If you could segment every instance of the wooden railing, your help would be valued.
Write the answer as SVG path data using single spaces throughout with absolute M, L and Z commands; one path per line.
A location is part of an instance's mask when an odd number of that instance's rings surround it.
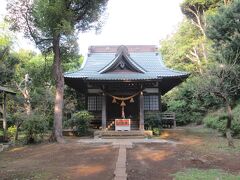
M 164 127 L 168 127 L 172 128 L 170 127 L 176 128 L 176 124 L 175 113 L 160 113 L 161 121 L 162 126 Z
M 151 121 L 158 121 L 156 122 L 160 127 L 167 128 L 176 128 L 176 124 L 175 113 L 171 112 L 164 113 L 156 112 L 150 112 L 145 114 L 145 120 L 146 122 L 148 118 Z

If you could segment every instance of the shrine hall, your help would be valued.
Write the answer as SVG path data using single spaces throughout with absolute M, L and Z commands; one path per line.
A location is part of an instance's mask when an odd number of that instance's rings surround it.
M 92 123 L 94 127 L 104 129 L 117 129 L 117 123 L 124 126 L 125 123 L 130 125 L 128 130 L 144 130 L 144 113 L 153 111 L 158 112 L 162 112 L 161 96 L 162 96 L 176 86 L 183 82 L 189 75 L 188 73 L 170 69 L 165 66 L 162 58 L 156 46 L 152 45 L 136 45 L 118 46 L 90 46 L 88 55 L 80 69 L 74 72 L 68 72 L 64 74 L 65 84 L 84 94 L 86 98 L 85 99 L 86 109 L 94 114 L 94 119 Z M 121 120 L 117 122 L 116 120 Z

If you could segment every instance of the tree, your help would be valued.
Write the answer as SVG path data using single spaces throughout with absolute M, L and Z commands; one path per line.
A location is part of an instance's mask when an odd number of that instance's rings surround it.
M 219 5 L 221 1 L 219 0 L 185 0 L 181 5 L 181 9 L 183 13 L 187 18 L 191 20 L 194 25 L 199 29 L 204 37 L 206 37 L 206 33 L 205 32 L 207 23 L 206 22 L 206 12 L 209 11 L 215 10 Z
M 12 51 L 11 53 L 12 47 L 12 45 L 14 37 L 9 31 L 8 29 L 8 25 L 6 22 L 2 22 L 1 24 L 0 22 L 0 84 L 3 85 L 7 85 L 11 84 L 11 80 L 13 79 L 15 72 L 16 66 L 19 62 L 19 59 L 13 55 Z
M 224 102 L 227 110 L 228 116 L 226 128 L 227 129 L 226 134 L 228 141 L 229 146 L 234 146 L 233 143 L 230 130 L 233 117 L 232 116 L 232 106 L 239 97 L 240 93 L 240 47 L 240 36 L 239 32 L 240 22 L 240 0 L 237 0 L 232 3 L 225 3 L 225 6 L 222 6 L 214 16 L 210 16 L 208 20 L 207 37 L 213 41 L 214 58 L 220 63 L 220 67 L 215 67 L 215 70 L 208 74 L 210 82 L 207 86 L 209 86 L 211 92 L 216 96 L 221 98 Z
M 207 71 L 202 78 L 203 79 L 199 85 L 198 93 L 200 94 L 204 94 L 209 93 L 221 99 L 223 102 L 225 106 L 227 114 L 226 135 L 226 136 L 228 140 L 228 144 L 230 147 L 234 147 L 233 138 L 232 140 L 231 131 L 231 125 L 233 118 L 232 108 L 240 94 L 240 67 L 233 63 L 234 64 L 216 64 Z
M 199 42 L 201 42 L 202 38 L 201 34 L 198 29 L 194 26 L 188 20 L 184 20 L 180 25 L 178 31 L 170 37 L 167 39 L 161 42 L 161 46 L 160 50 L 163 56 L 167 66 L 177 69 L 186 71 L 190 72 L 194 74 L 202 74 L 203 72 L 204 67 L 203 58 L 204 58 L 201 45 Z
M 12 0 L 8 5 L 9 14 L 8 19 L 12 22 L 12 29 L 17 30 L 24 29 L 25 35 L 33 40 L 41 51 L 46 53 L 52 51 L 54 55 L 53 70 L 53 75 L 55 80 L 56 92 L 55 96 L 54 119 L 54 129 L 51 139 L 60 142 L 64 142 L 62 136 L 62 109 L 63 103 L 64 83 L 64 79 L 61 66 L 62 60 L 62 54 L 61 54 L 63 45 L 71 39 L 71 37 L 76 36 L 76 32 L 83 31 L 94 28 L 99 29 L 102 24 L 100 20 L 101 16 L 105 10 L 107 4 L 107 0 L 36 0 Z
M 239 65 L 240 63 L 240 36 L 239 32 L 240 22 L 240 0 L 237 0 L 227 6 L 225 6 L 221 7 L 216 15 L 212 16 L 209 17 L 208 22 L 207 34 L 208 38 L 212 40 L 213 42 L 214 55 L 216 60 L 222 62 L 224 59 L 224 62 L 231 64 L 235 63 L 235 60 Z
M 198 42 L 199 44 L 199 50 L 201 47 L 201 54 L 203 55 L 204 59 L 204 61 L 208 61 L 208 53 L 207 47 L 206 47 L 208 43 L 206 37 L 206 25 L 207 27 L 206 15 L 214 13 L 219 6 L 220 6 L 221 2 L 220 0 L 185 0 L 181 5 L 181 9 L 186 18 L 190 20 L 195 27 L 198 28 L 202 35 L 202 37 L 200 41 Z M 191 50 L 197 55 L 197 53 L 196 49 Z

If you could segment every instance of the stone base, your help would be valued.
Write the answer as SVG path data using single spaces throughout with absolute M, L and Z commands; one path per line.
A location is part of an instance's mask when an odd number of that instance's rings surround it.
M 152 131 L 142 131 L 138 130 L 126 131 L 107 131 L 101 130 L 103 131 L 95 131 L 94 133 L 94 137 L 96 137 L 106 139 L 113 139 L 111 138 L 116 139 L 142 139 L 146 137 L 152 136 Z

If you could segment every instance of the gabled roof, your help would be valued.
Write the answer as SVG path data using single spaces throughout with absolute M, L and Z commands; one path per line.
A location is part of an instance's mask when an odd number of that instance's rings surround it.
M 90 52 L 83 67 L 79 70 L 74 72 L 69 72 L 64 74 L 65 79 L 71 79 L 98 80 L 112 81 L 125 80 L 154 80 L 166 78 L 186 78 L 190 75 L 187 73 L 174 70 L 167 68 L 164 64 L 161 55 L 156 51 L 156 47 L 151 45 L 143 46 L 92 46 L 89 48 Z M 119 65 L 122 61 L 127 64 L 131 71 L 114 71 L 114 68 Z
M 146 70 L 135 62 L 130 56 L 127 48 L 125 47 L 127 46 L 120 46 L 118 49 L 114 59 L 112 61 L 99 71 L 101 74 L 104 73 L 112 72 L 119 67 L 121 70 L 128 69 L 131 71 L 129 72 L 135 72 L 142 73 L 146 72 Z M 118 72 L 120 72 L 119 70 Z

